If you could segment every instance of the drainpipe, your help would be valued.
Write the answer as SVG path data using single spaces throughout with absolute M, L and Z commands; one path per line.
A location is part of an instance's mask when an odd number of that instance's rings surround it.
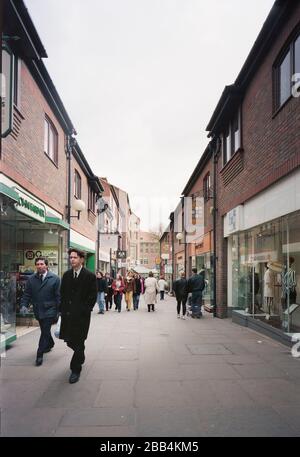
M 219 137 L 213 137 L 210 143 L 210 147 L 212 151 L 213 157 L 213 173 L 214 177 L 213 186 L 213 316 L 217 318 L 217 254 L 216 250 L 217 236 L 216 231 L 217 233 L 217 173 L 218 155 L 220 151 L 221 145 L 221 141 Z
M 71 222 L 71 206 L 72 184 L 72 154 L 73 148 L 76 143 L 76 139 L 71 135 L 75 132 L 71 132 L 73 133 L 67 135 L 66 149 L 67 167 L 67 208 L 66 206 L 67 211 L 66 212 L 67 222 L 69 225 L 68 235 L 67 242 L 67 247 L 69 250 L 70 246 L 70 242 Z M 70 263 L 68 258 L 68 268 L 70 268 Z

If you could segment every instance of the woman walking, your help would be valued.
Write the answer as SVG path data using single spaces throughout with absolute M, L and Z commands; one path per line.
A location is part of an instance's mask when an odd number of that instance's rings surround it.
M 133 295 L 135 292 L 135 283 L 134 279 L 133 274 L 132 272 L 128 272 L 127 277 L 126 277 L 124 282 L 125 286 L 124 291 L 125 289 L 125 295 L 126 307 L 127 311 L 130 311 L 133 303 Z
M 150 308 L 152 307 L 152 311 L 154 312 L 155 310 L 154 305 L 156 302 L 156 295 L 159 290 L 158 284 L 156 279 L 153 276 L 153 274 L 150 270 L 149 275 L 149 276 L 145 281 L 145 303 L 147 304 L 148 308 L 148 312 L 150 312 Z
M 116 306 L 116 310 L 120 313 L 121 312 L 121 308 L 122 298 L 124 290 L 124 282 L 121 275 L 119 274 L 117 274 L 117 276 L 115 280 L 113 281 L 112 286 L 114 298 L 114 302 Z

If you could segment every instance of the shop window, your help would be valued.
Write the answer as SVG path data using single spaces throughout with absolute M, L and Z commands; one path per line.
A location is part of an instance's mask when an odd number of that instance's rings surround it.
M 298 29 L 296 37 L 292 39 L 287 47 L 285 47 L 285 51 L 281 54 L 274 66 L 274 111 L 278 110 L 292 95 L 293 81 L 293 75 L 300 72 L 300 34 Z
M 223 145 L 223 165 L 225 165 L 231 158 L 241 147 L 241 112 L 239 108 L 235 115 L 228 124 L 227 129 L 223 133 L 222 141 Z
M 74 180 L 74 194 L 75 198 L 80 199 L 81 199 L 81 178 L 78 172 L 75 169 Z
M 300 272 L 299 238 L 300 230 L 300 211 L 278 219 L 267 222 L 250 230 L 231 236 L 232 283 L 232 298 L 233 306 L 258 319 L 287 333 L 300 331 L 300 304 L 299 300 Z
M 210 196 L 211 184 L 210 173 L 208 173 L 205 177 L 203 181 L 203 191 L 204 199 L 205 201 L 209 200 Z
M 21 83 L 20 85 L 21 79 L 21 62 L 19 58 L 15 55 L 14 58 L 14 78 L 13 95 L 13 99 L 14 105 L 18 107 L 19 109 L 20 101 L 20 89 Z
M 46 116 L 44 120 L 44 150 L 45 154 L 49 157 L 56 166 L 58 165 L 58 135 L 56 130 L 54 126 L 48 117 Z

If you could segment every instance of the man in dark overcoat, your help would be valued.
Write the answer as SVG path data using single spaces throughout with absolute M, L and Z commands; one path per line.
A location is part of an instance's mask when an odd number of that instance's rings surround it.
M 203 274 L 197 274 L 197 269 L 193 267 L 192 271 L 193 275 L 188 279 L 187 290 L 189 292 L 191 292 L 192 318 L 200 318 L 202 315 L 201 307 L 202 305 L 202 293 L 205 287 L 205 282 L 203 276 Z
M 58 276 L 48 270 L 48 260 L 44 257 L 39 257 L 35 259 L 36 273 L 31 275 L 26 282 L 25 290 L 20 303 L 21 311 L 26 309 L 31 303 L 33 306 L 33 310 L 35 317 L 39 323 L 41 331 L 36 359 L 36 366 L 42 365 L 43 361 L 43 354 L 50 351 L 54 345 L 54 341 L 51 335 L 51 326 L 57 318 L 60 300 L 60 280 Z
M 173 291 L 175 294 L 177 302 L 177 317 L 180 318 L 180 314 L 181 304 L 182 306 L 182 318 L 185 319 L 186 311 L 186 304 L 188 296 L 187 285 L 187 280 L 185 276 L 185 272 L 181 272 L 180 279 L 174 281 L 173 286 Z
M 85 360 L 85 345 L 84 343 L 87 338 L 90 324 L 91 313 L 96 302 L 97 296 L 97 292 L 96 275 L 83 267 L 85 254 L 79 250 L 71 248 L 69 252 L 70 263 L 72 268 L 63 274 L 61 286 L 61 303 L 60 307 L 61 317 L 61 321 L 60 336 L 74 352 L 70 365 L 71 373 L 69 380 L 71 384 L 77 382 L 79 379 L 83 364 Z

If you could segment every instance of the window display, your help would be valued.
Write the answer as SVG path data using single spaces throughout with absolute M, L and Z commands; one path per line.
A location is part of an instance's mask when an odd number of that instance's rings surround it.
M 266 223 L 244 232 L 237 233 L 230 238 L 232 263 L 232 300 L 234 308 L 241 309 L 253 316 L 287 332 L 296 332 L 300 330 L 300 305 L 297 301 L 299 294 L 300 250 L 300 211 Z

